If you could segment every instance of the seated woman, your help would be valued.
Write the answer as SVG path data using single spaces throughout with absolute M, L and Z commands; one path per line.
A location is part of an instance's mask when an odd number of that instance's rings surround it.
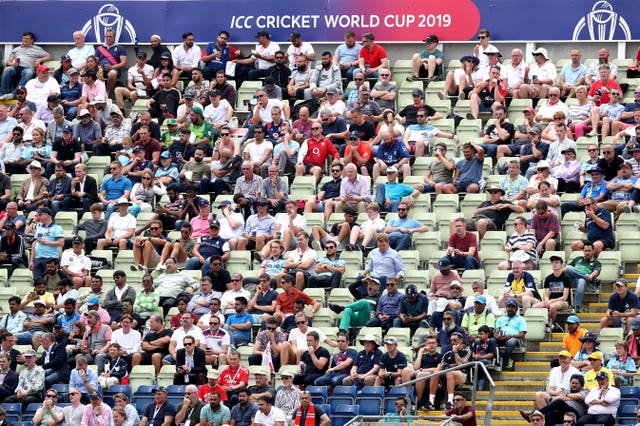
M 460 68 L 454 71 L 449 71 L 446 76 L 444 94 L 447 96 L 456 96 L 460 99 L 468 98 L 469 92 L 474 88 L 476 80 L 480 78 L 480 74 L 478 67 L 480 60 L 476 57 L 471 55 L 467 55 L 460 58 L 461 66 Z

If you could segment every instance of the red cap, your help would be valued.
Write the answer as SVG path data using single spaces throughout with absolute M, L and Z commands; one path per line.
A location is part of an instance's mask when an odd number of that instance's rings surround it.
M 45 65 L 41 65 L 37 67 L 36 72 L 39 73 L 43 72 L 47 72 L 49 71 L 49 67 Z
M 523 112 L 524 113 L 528 112 L 535 113 L 535 109 L 532 107 L 528 107 L 524 109 Z

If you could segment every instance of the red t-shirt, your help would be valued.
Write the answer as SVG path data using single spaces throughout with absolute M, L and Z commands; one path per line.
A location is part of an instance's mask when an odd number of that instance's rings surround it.
M 285 314 L 294 314 L 294 301 L 299 298 L 303 300 L 306 304 L 310 305 L 314 303 L 314 301 L 311 297 L 299 290 L 294 288 L 290 296 L 285 292 L 280 293 L 277 297 L 276 302 L 276 306 L 280 306 L 280 311 Z
M 229 366 L 221 372 L 219 378 L 218 383 L 221 387 L 232 386 L 237 386 L 240 382 L 249 383 L 249 371 L 246 367 L 240 366 L 237 370 L 233 371 L 231 366 Z
M 459 415 L 460 416 L 464 415 L 468 413 L 473 413 L 473 415 L 470 419 L 466 420 L 455 420 L 463 426 L 475 426 L 477 425 L 475 413 L 475 409 L 471 406 L 466 405 L 459 413 L 455 409 L 451 409 L 446 412 L 447 416 Z
M 226 392 L 220 385 L 216 383 L 213 387 L 206 383 L 198 388 L 198 397 L 201 401 L 205 402 L 205 396 L 210 393 L 215 392 L 220 395 L 221 401 L 226 402 L 228 399 Z
M 372 157 L 372 152 L 371 147 L 368 143 L 364 142 L 360 142 L 357 148 L 357 152 L 362 159 L 366 160 L 366 164 L 371 163 Z M 352 146 L 351 144 L 347 144 L 345 148 L 345 152 L 344 157 L 346 158 L 349 154 L 351 152 Z M 358 161 L 355 156 L 352 159 L 352 163 L 359 166 Z
M 307 153 L 302 162 L 307 165 L 312 165 L 320 167 L 323 167 L 327 157 L 330 153 L 335 159 L 339 159 L 339 153 L 329 139 L 324 138 L 320 141 L 310 138 L 306 141 L 308 148 Z
M 456 233 L 451 234 L 448 242 L 448 246 L 459 250 L 463 252 L 468 252 L 471 247 L 475 247 L 474 257 L 479 260 L 477 239 L 475 233 L 467 231 L 464 238 L 461 239 Z
M 601 80 L 594 82 L 589 91 L 589 96 L 591 97 L 595 96 L 595 92 L 603 87 L 603 86 L 610 90 L 616 88 L 621 94 L 622 92 L 619 83 L 614 80 L 609 79 L 606 85 L 603 85 Z M 603 93 L 599 102 L 593 101 L 598 106 L 604 103 L 604 104 L 609 103 L 610 98 L 608 93 Z
M 364 62 L 372 68 L 378 68 L 382 63 L 382 59 L 387 58 L 386 50 L 379 45 L 373 43 L 373 49 L 370 51 L 364 47 L 360 49 L 359 57 L 364 58 Z

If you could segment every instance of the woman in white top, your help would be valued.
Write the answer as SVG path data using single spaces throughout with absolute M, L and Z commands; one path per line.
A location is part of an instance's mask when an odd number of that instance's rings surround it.
M 166 195 L 166 189 L 160 180 L 157 185 L 153 183 L 154 177 L 152 172 L 146 169 L 143 173 L 141 182 L 134 184 L 131 193 L 130 198 L 133 205 L 128 208 L 128 212 L 135 217 L 141 212 L 149 213 L 152 212 L 152 203 L 155 195 Z

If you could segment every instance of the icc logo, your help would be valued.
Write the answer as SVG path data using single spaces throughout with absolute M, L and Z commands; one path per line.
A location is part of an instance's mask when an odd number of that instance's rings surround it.
M 112 4 L 104 4 L 99 10 L 97 15 L 92 18 L 85 23 L 81 31 L 86 37 L 92 29 L 94 36 L 96 42 L 102 44 L 105 30 L 112 29 L 115 31 L 115 43 L 127 42 L 135 43 L 137 38 L 136 32 L 131 22 L 121 15 L 117 7 Z M 123 29 L 127 32 L 129 40 L 121 39 Z
M 631 40 L 632 38 L 629 26 L 625 19 L 613 10 L 613 6 L 608 1 L 600 0 L 593 5 L 592 10 L 582 17 L 575 27 L 573 33 L 572 40 L 612 40 L 616 39 L 616 34 L 619 29 L 622 34 L 618 33 L 617 39 Z M 587 34 L 584 34 L 586 28 Z

